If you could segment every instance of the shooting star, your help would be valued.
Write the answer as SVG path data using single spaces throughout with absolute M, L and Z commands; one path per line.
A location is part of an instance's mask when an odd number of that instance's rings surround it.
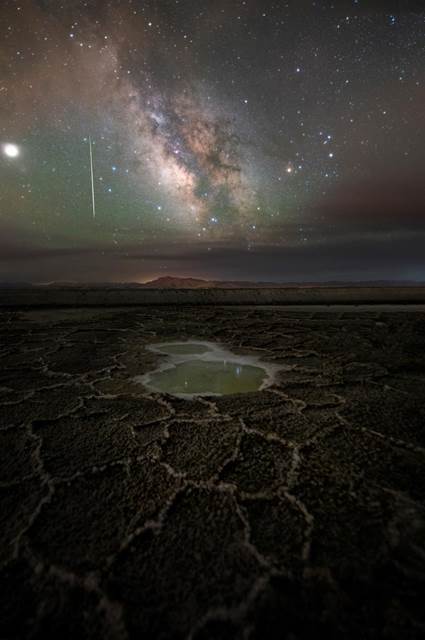
M 91 137 L 89 137 L 90 160 L 91 178 L 92 201 L 92 203 L 93 219 L 97 218 L 96 217 L 95 194 L 94 185 L 94 178 L 93 161 L 92 144 Z

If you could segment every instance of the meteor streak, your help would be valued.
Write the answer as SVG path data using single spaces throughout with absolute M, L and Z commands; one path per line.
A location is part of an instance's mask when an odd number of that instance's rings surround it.
M 93 219 L 97 218 L 96 217 L 95 195 L 94 186 L 94 178 L 93 161 L 92 144 L 91 137 L 89 137 L 90 160 L 91 180 L 92 202 Z

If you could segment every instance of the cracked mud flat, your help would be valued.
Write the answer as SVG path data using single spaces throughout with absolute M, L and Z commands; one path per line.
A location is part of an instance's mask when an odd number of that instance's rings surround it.
M 425 591 L 425 315 L 421 313 L 291 311 L 286 309 L 152 308 L 137 309 L 4 312 L 0 315 L 1 346 L 0 413 L 0 591 L 0 638 L 201 639 L 423 638 L 425 633 L 423 598 Z M 185 400 L 149 392 L 131 380 L 157 367 L 159 356 L 144 348 L 157 341 L 216 340 L 239 354 L 250 354 L 283 368 L 270 388 L 245 395 Z

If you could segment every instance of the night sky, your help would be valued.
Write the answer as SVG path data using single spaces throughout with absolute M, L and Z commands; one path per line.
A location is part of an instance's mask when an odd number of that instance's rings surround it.
M 0 15 L 0 281 L 143 281 L 167 274 L 208 278 L 282 281 L 371 280 L 425 280 L 425 8 L 423 2 L 324 1 L 196 0 L 86 0 L 1 0 Z M 93 216 L 89 139 L 92 143 L 95 207 Z

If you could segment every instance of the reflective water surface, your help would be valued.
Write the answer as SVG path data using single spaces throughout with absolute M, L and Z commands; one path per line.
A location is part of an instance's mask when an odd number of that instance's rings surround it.
M 160 345 L 156 345 L 154 350 L 165 354 L 176 355 L 200 355 L 205 353 L 211 351 L 210 347 L 205 344 L 195 343 L 165 343 Z
M 259 358 L 255 356 L 244 356 L 238 355 L 215 343 L 193 341 L 188 342 L 170 342 L 151 345 L 147 349 L 168 356 L 159 366 L 157 370 L 135 379 L 150 390 L 187 398 L 205 395 L 223 395 L 256 391 L 267 386 L 272 382 L 274 373 L 279 367 L 260 362 Z

